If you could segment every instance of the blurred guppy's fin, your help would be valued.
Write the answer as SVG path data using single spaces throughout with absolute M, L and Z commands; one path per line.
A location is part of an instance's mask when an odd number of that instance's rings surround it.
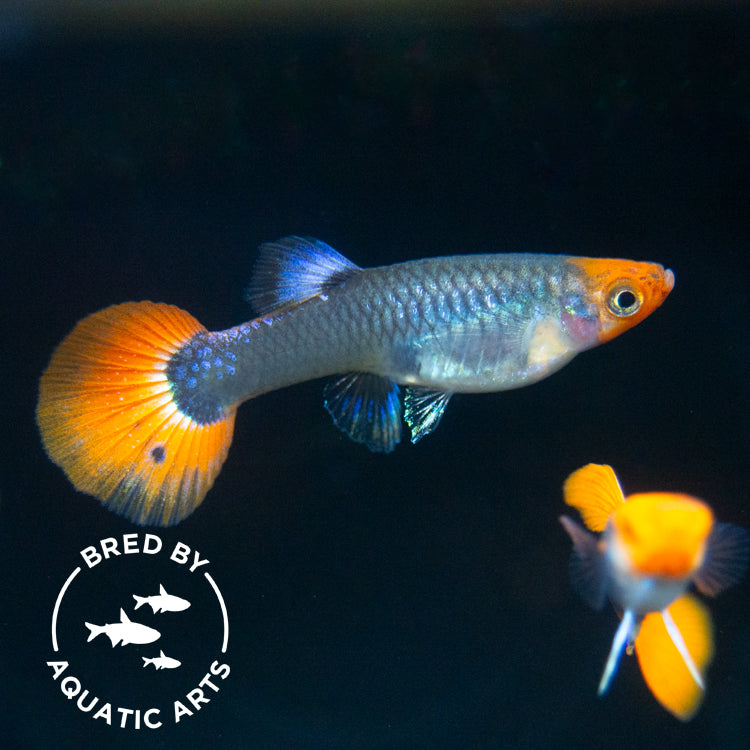
M 642 673 L 649 689 L 666 710 L 682 721 L 687 721 L 697 712 L 705 696 L 703 680 L 696 681 L 695 670 L 702 679 L 713 657 L 713 628 L 709 610 L 695 597 L 688 594 L 679 598 L 668 607 L 667 611 L 677 629 L 692 660 L 692 665 L 688 665 L 671 635 L 661 613 L 655 612 L 645 616 L 635 642 L 635 649 Z

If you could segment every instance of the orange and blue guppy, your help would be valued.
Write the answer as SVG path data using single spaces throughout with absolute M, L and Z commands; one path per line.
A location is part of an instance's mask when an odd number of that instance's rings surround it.
M 414 442 L 435 429 L 452 394 L 500 391 L 532 384 L 558 370 L 578 353 L 610 340 L 640 322 L 658 308 L 674 286 L 674 274 L 656 263 L 540 254 L 499 254 L 438 257 L 367 269 L 360 268 L 320 240 L 289 237 L 262 246 L 247 295 L 258 317 L 225 331 L 210 332 L 186 312 L 173 306 L 149 302 L 125 303 L 107 308 L 82 319 L 56 349 L 40 382 L 37 419 L 45 449 L 78 489 L 95 496 L 109 508 L 140 524 L 169 525 L 181 521 L 199 505 L 222 467 L 230 445 L 238 404 L 262 394 L 314 378 L 337 376 L 325 387 L 325 405 L 338 428 L 373 451 L 390 452 L 400 440 L 405 419 Z
M 623 650 L 635 651 L 646 684 L 662 706 L 680 720 L 687 721 L 696 713 L 705 695 L 705 674 L 713 655 L 713 628 L 709 611 L 699 599 L 687 591 L 692 584 L 703 594 L 714 596 L 740 579 L 747 566 L 750 549 L 750 536 L 740 527 L 716 521 L 710 508 L 701 500 L 684 494 L 656 492 L 624 496 L 612 467 L 605 465 L 589 464 L 570 475 L 564 485 L 565 502 L 579 510 L 587 528 L 602 535 L 594 536 L 565 515 L 559 518 L 574 545 L 571 573 L 575 587 L 593 607 L 600 609 L 607 597 L 623 613 L 598 688 L 599 696 L 605 694 L 617 669 Z

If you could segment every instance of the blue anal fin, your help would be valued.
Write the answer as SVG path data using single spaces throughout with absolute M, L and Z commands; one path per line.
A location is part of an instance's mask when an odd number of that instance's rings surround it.
M 391 452 L 400 441 L 402 412 L 398 385 L 390 379 L 366 373 L 350 373 L 326 385 L 324 396 L 324 405 L 331 415 L 336 426 L 356 442 L 364 444 L 373 452 Z
M 411 430 L 411 442 L 415 443 L 435 429 L 443 416 L 446 406 L 452 395 L 446 392 L 417 387 L 408 387 L 406 391 L 404 402 L 405 419 Z
M 250 302 L 258 316 L 291 308 L 314 297 L 325 296 L 328 291 L 362 270 L 323 241 L 314 239 L 291 236 L 282 238 L 275 242 L 261 245 L 251 280 L 245 294 L 246 301 Z

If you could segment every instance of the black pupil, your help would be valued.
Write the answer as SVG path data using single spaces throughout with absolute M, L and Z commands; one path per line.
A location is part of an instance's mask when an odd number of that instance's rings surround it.
M 616 299 L 616 304 L 620 309 L 627 310 L 635 305 L 637 300 L 635 295 L 629 291 L 625 290 L 618 293 Z

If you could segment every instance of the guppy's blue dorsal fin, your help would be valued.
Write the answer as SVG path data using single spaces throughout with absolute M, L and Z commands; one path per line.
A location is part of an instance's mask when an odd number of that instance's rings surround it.
M 361 270 L 361 269 L 324 242 L 315 239 L 289 236 L 272 243 L 261 244 L 251 280 L 245 294 L 246 301 L 250 302 L 258 315 L 263 315 L 292 307 L 312 298 L 323 295 L 329 290 Z
M 406 389 L 405 400 L 405 419 L 411 430 L 411 442 L 415 443 L 435 429 L 443 416 L 446 406 L 452 395 L 451 393 L 416 387 L 410 387 Z
M 350 373 L 326 385 L 324 405 L 333 418 L 334 423 L 354 441 L 365 445 L 374 452 L 391 452 L 401 439 L 401 407 L 398 385 L 390 379 L 366 373 Z

